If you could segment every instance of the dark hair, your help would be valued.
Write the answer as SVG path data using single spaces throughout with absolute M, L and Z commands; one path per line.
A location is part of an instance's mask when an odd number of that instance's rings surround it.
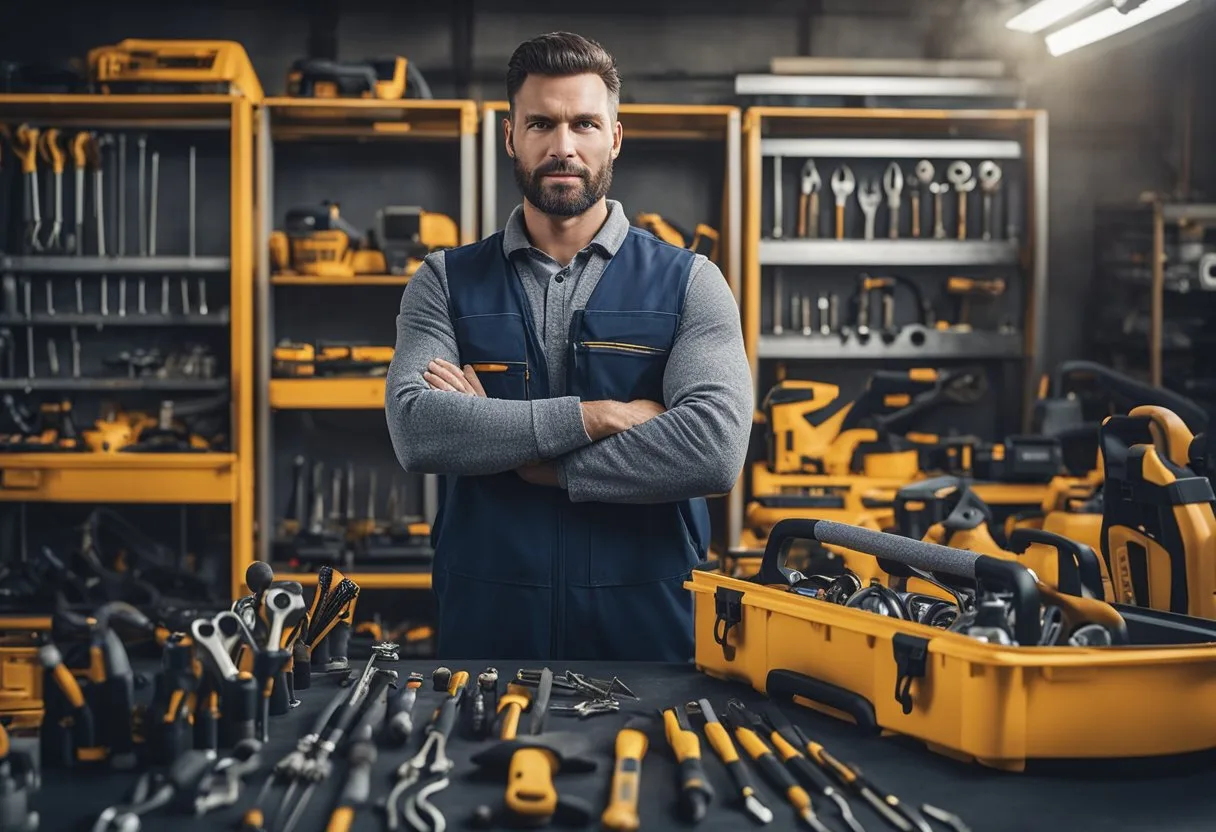
M 615 58 L 597 42 L 569 32 L 554 32 L 541 35 L 519 44 L 509 60 L 506 82 L 511 119 L 514 120 L 515 96 L 529 75 L 561 77 L 589 73 L 599 75 L 607 88 L 611 115 L 615 116 L 619 101 L 620 81 Z

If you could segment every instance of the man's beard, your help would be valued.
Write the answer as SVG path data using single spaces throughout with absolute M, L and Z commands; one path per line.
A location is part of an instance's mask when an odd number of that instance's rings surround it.
M 549 215 L 569 217 L 577 216 L 585 212 L 609 192 L 612 179 L 612 160 L 609 156 L 600 170 L 593 174 L 590 170 L 563 160 L 552 160 L 529 172 L 516 155 L 513 161 L 514 174 L 518 186 L 524 197 L 541 212 Z M 580 177 L 581 184 L 556 184 L 546 187 L 544 177 L 549 174 L 566 174 Z

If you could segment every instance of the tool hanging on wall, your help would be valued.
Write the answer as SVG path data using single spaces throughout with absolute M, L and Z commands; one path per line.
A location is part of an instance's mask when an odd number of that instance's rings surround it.
M 993 208 L 994 198 L 999 191 L 1002 178 L 1002 170 L 996 162 L 990 160 L 986 160 L 980 163 L 978 170 L 979 182 L 983 197 L 982 240 L 992 240 Z
M 899 238 L 901 197 L 904 184 L 902 168 L 899 163 L 892 161 L 884 172 L 883 184 L 887 197 L 889 216 L 889 230 L 888 235 L 891 240 Z
M 809 159 L 804 164 L 801 175 L 800 186 L 800 196 L 798 220 L 798 236 L 802 238 L 817 238 L 819 234 L 819 219 L 820 215 L 819 196 L 822 186 L 821 178 L 814 161 Z
M 681 248 L 685 248 L 716 262 L 718 255 L 719 234 L 717 230 L 703 223 L 698 223 L 692 234 L 678 225 L 656 213 L 638 213 L 633 224 L 650 232 L 663 241 Z
M 975 189 L 977 182 L 973 175 L 971 165 L 965 161 L 959 160 L 951 163 L 947 171 L 948 180 L 958 195 L 957 220 L 957 239 L 962 240 L 967 239 L 967 206 L 968 194 Z
M 831 181 L 831 185 L 835 199 L 836 216 L 835 223 L 835 234 L 837 241 L 845 238 L 845 211 L 848 198 L 853 193 L 855 186 L 855 179 L 851 170 L 846 164 L 834 170 Z

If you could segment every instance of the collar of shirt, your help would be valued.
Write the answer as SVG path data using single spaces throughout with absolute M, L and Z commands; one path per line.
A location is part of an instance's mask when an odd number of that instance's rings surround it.
M 606 203 L 608 210 L 607 218 L 587 248 L 599 250 L 602 255 L 608 258 L 613 257 L 626 238 L 630 225 L 621 202 L 609 199 Z M 531 250 L 533 247 L 528 237 L 524 221 L 523 205 L 518 205 L 512 212 L 504 228 L 503 250 L 508 259 L 518 252 Z

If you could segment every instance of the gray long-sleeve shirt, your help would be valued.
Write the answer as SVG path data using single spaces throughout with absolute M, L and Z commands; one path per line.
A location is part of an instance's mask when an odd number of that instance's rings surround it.
M 728 491 L 743 468 L 753 413 L 751 372 L 744 350 L 738 306 L 717 265 L 700 254 L 693 260 L 683 312 L 663 380 L 665 413 L 625 432 L 592 443 L 584 426 L 579 399 L 565 394 L 567 342 L 572 313 L 584 307 L 606 266 L 627 235 L 629 221 L 619 201 L 608 200 L 609 216 L 591 243 L 565 267 L 532 246 L 526 234 L 522 208 L 517 206 L 506 225 L 502 244 L 526 292 L 548 366 L 551 398 L 527 401 L 499 400 L 431 389 L 421 376 L 430 361 L 439 358 L 461 365 L 449 311 L 444 252 L 429 254 L 404 290 L 397 320 L 397 343 L 386 386 L 386 419 L 396 455 L 406 471 L 458 475 L 483 475 L 512 470 L 527 463 L 554 460 L 560 485 L 573 501 L 640 503 L 673 501 Z

